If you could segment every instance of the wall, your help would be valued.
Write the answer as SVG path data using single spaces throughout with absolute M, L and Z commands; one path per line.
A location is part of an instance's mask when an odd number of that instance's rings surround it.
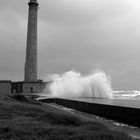
M 38 93 L 43 92 L 43 90 L 45 87 L 45 83 L 39 82 L 23 82 L 23 93 Z
M 0 81 L 0 94 L 7 94 L 11 93 L 11 81 Z
M 45 90 L 46 88 L 45 93 L 48 93 L 49 92 L 47 87 L 48 87 L 51 82 L 50 81 L 46 82 L 41 81 L 33 82 L 23 82 L 25 81 L 18 82 L 14 82 L 6 80 L 1 80 L 0 83 L 0 94 L 4 94 L 15 93 L 40 93 L 44 92 L 44 88 Z
M 28 82 L 22 81 L 20 82 L 12 82 L 12 86 L 11 91 L 13 93 L 40 93 L 44 92 L 44 89 L 46 89 L 45 93 L 46 91 L 47 93 L 47 85 L 48 87 L 51 82 L 50 81 L 46 82 L 41 81 L 33 82 Z
M 108 105 L 104 104 L 92 103 L 85 102 L 73 100 L 65 99 L 53 98 L 49 98 L 51 99 L 42 99 L 39 101 L 50 103 L 55 103 L 61 105 L 65 107 L 71 108 L 77 110 L 91 114 L 103 117 L 114 120 L 120 122 L 132 125 L 132 126 L 136 126 L 140 127 L 140 109 L 138 108 L 134 108 L 118 106 Z

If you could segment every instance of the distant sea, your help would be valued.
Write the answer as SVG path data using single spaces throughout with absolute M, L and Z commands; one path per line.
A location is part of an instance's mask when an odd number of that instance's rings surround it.
M 140 91 L 136 91 L 134 90 L 132 91 L 113 91 L 113 98 L 116 99 L 122 99 L 135 100 L 140 100 Z

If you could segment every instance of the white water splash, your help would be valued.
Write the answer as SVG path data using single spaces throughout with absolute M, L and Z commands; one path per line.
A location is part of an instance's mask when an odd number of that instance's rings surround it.
M 52 81 L 53 81 L 51 85 L 49 87 L 50 92 L 53 97 L 68 97 L 66 98 L 75 97 L 86 97 L 103 98 L 112 98 L 112 90 L 111 86 L 110 77 L 105 74 L 106 73 L 100 72 L 94 73 L 90 75 L 86 76 L 82 76 L 80 73 L 72 71 L 70 71 L 60 75 L 56 74 L 51 76 Z
M 126 99 L 139 100 L 140 98 L 140 91 L 136 90 L 131 90 L 133 91 L 113 91 L 113 98 L 118 99 Z

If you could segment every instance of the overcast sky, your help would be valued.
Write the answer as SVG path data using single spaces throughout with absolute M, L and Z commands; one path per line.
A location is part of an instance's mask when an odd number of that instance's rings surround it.
M 112 77 L 112 85 L 115 90 L 131 90 L 135 89 L 140 90 L 140 7 L 140 0 L 37 0 L 39 1 L 38 36 L 38 70 L 40 78 L 45 78 L 47 75 L 55 73 L 62 73 L 71 70 L 75 70 L 84 74 L 89 74 L 95 69 L 100 69 Z M 23 81 L 26 43 L 27 28 L 28 0 L 0 0 L 0 79 L 21 80 Z

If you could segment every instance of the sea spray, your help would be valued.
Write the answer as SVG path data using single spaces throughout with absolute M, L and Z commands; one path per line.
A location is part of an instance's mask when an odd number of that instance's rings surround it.
M 50 84 L 49 88 L 51 95 L 51 96 L 56 97 L 64 97 L 68 98 L 73 97 L 85 97 L 102 98 L 112 98 L 112 91 L 110 77 L 106 75 L 106 74 L 102 72 L 98 72 L 91 74 L 87 76 L 83 76 L 78 72 L 72 71 L 70 71 L 60 75 L 56 74 L 51 76 L 52 82 L 53 80 L 52 84 Z
M 52 96 L 57 96 L 74 97 L 88 97 L 105 98 L 111 98 L 112 96 L 111 84 L 108 77 L 105 73 L 101 72 L 92 74 L 88 76 L 81 76 L 81 74 L 77 72 L 71 71 L 69 72 L 67 72 L 61 75 L 54 75 L 53 78 L 53 82 L 50 87 L 50 90 L 52 94 Z

